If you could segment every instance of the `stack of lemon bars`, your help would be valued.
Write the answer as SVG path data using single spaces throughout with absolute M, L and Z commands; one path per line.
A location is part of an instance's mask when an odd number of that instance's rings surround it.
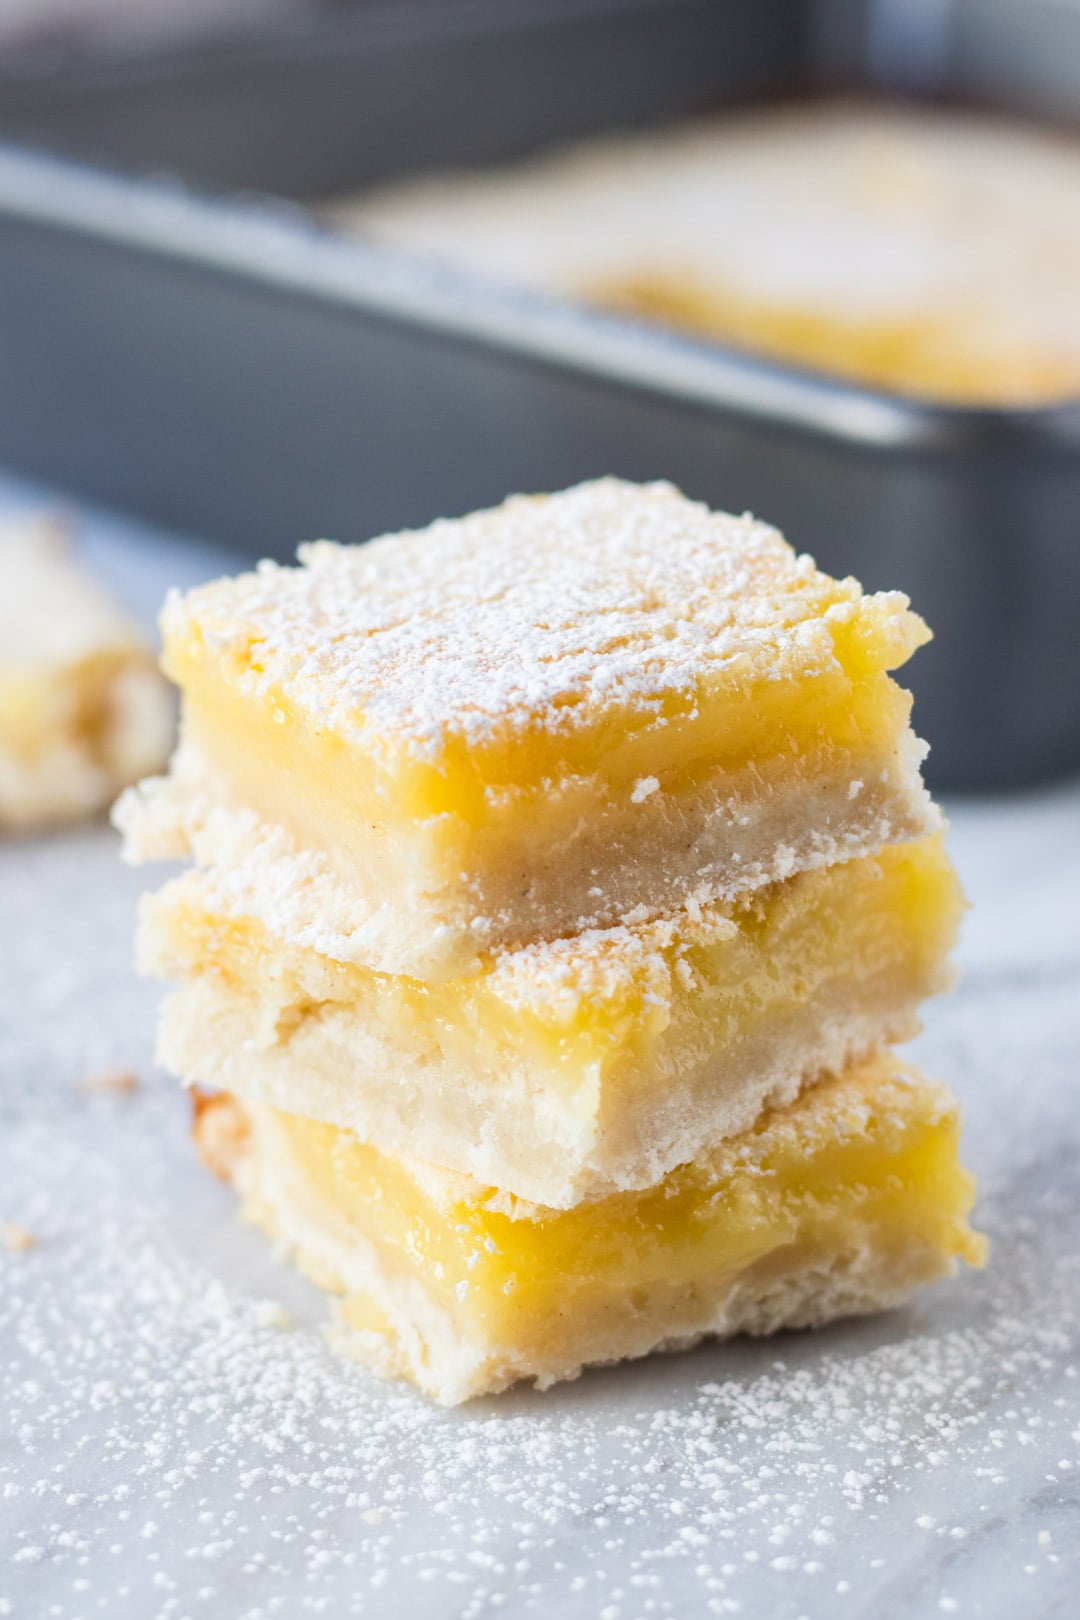
M 339 1342 L 384 1375 L 404 1375 L 447 1404 L 531 1378 L 543 1386 L 599 1364 L 741 1332 L 763 1333 L 891 1306 L 983 1249 L 966 1223 L 974 1185 L 957 1160 L 958 1107 L 888 1049 L 916 1032 L 918 1003 L 942 988 L 963 902 L 919 768 L 923 748 L 909 728 L 910 698 L 889 676 L 928 636 L 904 597 L 829 578 L 763 523 L 710 511 L 667 485 L 603 480 L 362 545 L 309 544 L 294 569 L 271 564 L 169 599 L 163 617 L 166 668 L 183 692 L 183 734 L 169 774 L 131 791 L 117 809 L 130 858 L 192 856 L 194 866 L 143 903 L 141 965 L 179 983 L 162 1017 L 161 1059 L 200 1089 L 195 1132 L 203 1154 L 314 1280 L 340 1296 Z

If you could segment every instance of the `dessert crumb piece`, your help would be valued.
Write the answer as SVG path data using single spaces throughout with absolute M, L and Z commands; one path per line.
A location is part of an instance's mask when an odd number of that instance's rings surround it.
M 192 1133 L 200 1156 L 207 1168 L 221 1179 L 230 1181 L 238 1159 L 243 1153 L 248 1131 L 246 1117 L 229 1094 L 207 1093 L 194 1086 L 190 1090 L 193 1109 Z
M 93 1095 L 130 1095 L 140 1088 L 140 1077 L 132 1070 L 118 1067 L 99 1071 L 94 1071 L 84 1076 L 80 1082 L 80 1090 Z
M 653 775 L 639 779 L 636 783 L 631 794 L 631 802 L 635 804 L 641 803 L 658 791 L 660 786 L 659 780 Z
M 258 1327 L 284 1329 L 291 1325 L 291 1319 L 282 1305 L 277 1301 L 267 1298 L 255 1302 L 254 1313 Z
M 0 1238 L 5 1248 L 14 1253 L 23 1253 L 28 1252 L 36 1246 L 37 1240 L 34 1234 L 25 1227 L 17 1223 L 7 1222 L 0 1229 Z

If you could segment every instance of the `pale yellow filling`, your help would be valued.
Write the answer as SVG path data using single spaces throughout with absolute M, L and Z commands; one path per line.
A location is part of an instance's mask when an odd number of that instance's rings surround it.
M 354 1241 L 373 1246 L 385 1276 L 410 1275 L 446 1311 L 461 1332 L 542 1360 L 555 1340 L 572 1345 L 576 1321 L 658 1286 L 670 1290 L 711 1287 L 778 1251 L 796 1246 L 817 1253 L 844 1252 L 866 1240 L 897 1250 L 916 1245 L 981 1265 L 986 1245 L 966 1224 L 975 1187 L 958 1160 L 959 1114 L 947 1093 L 881 1058 L 824 1083 L 788 1108 L 762 1118 L 753 1129 L 680 1168 L 647 1192 L 618 1194 L 562 1212 L 518 1203 L 512 1214 L 492 1206 L 492 1193 L 475 1182 L 395 1161 L 333 1127 L 286 1115 L 271 1116 L 280 1173 L 340 1251 Z M 366 1294 L 344 1303 L 358 1327 L 371 1327 L 370 1302 Z M 274 1216 L 287 1240 L 292 1239 L 284 1202 Z M 312 1256 L 322 1281 L 334 1281 Z

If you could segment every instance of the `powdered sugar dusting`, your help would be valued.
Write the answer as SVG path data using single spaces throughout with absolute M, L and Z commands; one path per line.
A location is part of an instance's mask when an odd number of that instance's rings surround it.
M 579 934 L 495 954 L 490 981 L 491 990 L 509 1006 L 557 1017 L 561 1007 L 569 1018 L 579 1013 L 582 1002 L 609 1003 L 633 994 L 654 995 L 659 1003 L 666 1004 L 671 998 L 672 975 L 694 973 L 685 955 L 695 945 L 714 945 L 736 937 L 738 929 L 730 914 L 737 908 L 711 905 L 697 908 L 697 920 L 684 913 L 631 927 L 622 925 L 606 929 L 589 929 Z
M 299 570 L 264 562 L 256 572 L 171 598 L 163 618 L 167 639 L 195 630 L 244 690 L 284 695 L 310 717 L 346 731 L 361 725 L 373 740 L 435 754 L 454 736 L 474 746 L 525 727 L 571 732 L 612 709 L 658 719 L 672 699 L 690 709 L 703 682 L 727 673 L 746 679 L 808 674 L 835 665 L 831 628 L 850 619 L 863 599 L 856 581 L 834 582 L 793 551 L 776 531 L 749 518 L 714 513 L 665 484 L 635 485 L 606 478 L 550 497 L 515 497 L 501 507 L 356 548 L 320 542 L 301 548 Z M 920 639 L 902 596 L 891 593 L 872 599 L 910 648 Z

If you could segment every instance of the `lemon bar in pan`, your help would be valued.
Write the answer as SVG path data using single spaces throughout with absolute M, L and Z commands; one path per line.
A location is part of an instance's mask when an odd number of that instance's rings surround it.
M 899 593 L 865 594 L 855 580 L 833 580 L 764 523 L 711 511 L 665 484 L 639 486 L 607 478 L 549 497 L 517 497 L 495 509 L 356 547 L 321 542 L 302 548 L 299 568 L 271 565 L 170 598 L 163 614 L 165 666 L 184 694 L 184 738 L 170 777 L 129 800 L 120 813 L 133 856 L 191 852 L 263 896 L 263 919 L 282 937 L 382 971 L 443 980 L 479 970 L 491 949 L 656 916 L 683 904 L 727 901 L 788 876 L 931 832 L 941 823 L 918 775 L 923 749 L 909 728 L 910 698 L 889 676 L 929 635 Z
M 974 1185 L 957 1160 L 958 1113 L 947 1092 L 886 1056 L 830 1079 L 674 1172 L 650 1190 L 617 1194 L 558 1212 L 508 1197 L 470 1178 L 386 1154 L 337 1129 L 220 1095 L 201 1106 L 195 1132 L 205 1159 L 241 1191 L 248 1215 L 282 1240 L 313 1280 L 342 1296 L 339 1344 L 386 1375 L 405 1374 L 439 1402 L 451 1404 L 530 1378 L 542 1386 L 578 1375 L 584 1366 L 685 1347 L 702 1338 L 809 1325 L 898 1305 L 920 1286 L 951 1272 L 958 1258 L 980 1265 L 985 1244 L 966 1224 Z
M 0 831 L 26 830 L 102 811 L 123 787 L 162 764 L 170 746 L 173 722 L 172 698 L 156 667 L 154 653 L 140 629 L 78 562 L 65 522 L 44 512 L 0 520 Z
M 542 1205 L 564 1208 L 586 1197 L 650 1185 L 719 1140 L 749 1128 L 764 1108 L 789 1102 L 810 1082 L 881 1046 L 916 1034 L 918 1003 L 950 982 L 946 961 L 964 904 L 939 834 L 766 887 L 743 901 L 497 953 L 480 975 L 438 985 L 378 973 L 281 943 L 244 912 L 230 915 L 206 874 L 190 872 L 144 900 L 139 959 L 144 970 L 182 981 L 163 1012 L 158 1055 L 167 1068 L 203 1086 L 342 1127 L 392 1153 L 434 1161 Z
M 1074 399 L 1080 391 L 1080 237 L 1075 199 L 1080 182 L 1080 146 L 1074 134 L 975 110 L 815 97 L 622 136 L 604 136 L 509 167 L 404 180 L 329 207 L 338 224 L 403 249 L 484 275 L 656 320 L 753 353 L 868 386 L 960 405 L 1031 407 Z

